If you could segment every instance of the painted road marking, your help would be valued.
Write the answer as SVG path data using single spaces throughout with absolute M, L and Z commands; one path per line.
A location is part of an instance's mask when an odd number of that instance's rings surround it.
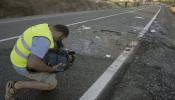
M 112 87 L 111 86 L 115 79 L 116 75 L 120 72 L 119 69 L 121 69 L 121 68 L 125 63 L 131 59 L 132 59 L 132 57 L 139 46 L 139 40 L 135 41 L 132 41 L 129 45 L 129 46 L 125 48 L 125 49 L 119 56 L 106 70 L 97 80 L 98 81 L 94 82 L 92 86 L 81 96 L 79 100 L 100 100 L 104 99 L 107 95 L 106 91 L 110 91 L 108 90 Z M 158 15 L 161 9 L 161 6 L 154 16 L 148 23 L 144 28 L 139 34 L 138 37 L 139 39 L 143 37 L 146 32 L 147 32 L 151 25 Z
M 26 17 L 14 20 L 8 21 L 4 21 L 7 19 L 0 21 L 0 24 L 13 23 L 14 22 L 27 21 L 39 19 L 43 19 L 57 17 L 68 15 L 84 14 L 89 13 L 93 13 L 97 11 L 82 11 L 80 12 L 73 12 L 60 14 L 50 15 L 40 15 L 36 16 L 38 15 L 34 16 L 36 15 L 32 16 Z M 118 9 L 111 9 L 108 11 L 112 10 L 115 11 L 116 10 L 120 10 Z M 98 12 L 102 12 L 106 10 L 98 10 Z
M 143 9 L 139 9 L 131 11 L 120 13 L 107 16 L 95 18 L 96 19 L 91 19 L 82 21 L 69 24 L 66 26 L 71 26 L 80 24 L 92 21 L 94 21 L 107 18 L 113 17 L 119 15 L 131 13 L 142 10 L 147 9 L 149 8 L 141 8 Z M 3 42 L 14 39 L 18 38 L 20 36 L 16 36 L 12 37 L 3 39 L 0 40 L 0 43 Z

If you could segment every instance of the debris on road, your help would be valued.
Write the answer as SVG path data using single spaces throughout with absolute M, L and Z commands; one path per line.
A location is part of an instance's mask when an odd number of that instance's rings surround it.
M 116 33 L 116 35 L 121 36 L 122 35 L 121 32 L 115 31 L 113 30 L 101 29 L 101 32 L 109 32 Z
M 104 56 L 107 58 L 111 58 L 111 55 L 108 54 Z
M 144 20 L 144 18 L 139 16 L 134 17 L 137 19 L 141 19 Z
M 138 32 L 140 31 L 144 28 L 143 27 L 137 26 L 130 26 L 127 28 L 131 29 L 127 32 L 129 33 L 136 34 L 140 33 Z
M 102 39 L 98 36 L 95 36 L 96 39 Z
M 92 28 L 84 25 L 83 25 L 81 26 L 76 30 L 90 30 Z
M 157 31 L 155 29 L 151 29 L 150 31 L 151 33 L 155 33 Z
M 139 31 L 143 29 L 143 27 L 135 26 L 129 26 L 135 31 Z

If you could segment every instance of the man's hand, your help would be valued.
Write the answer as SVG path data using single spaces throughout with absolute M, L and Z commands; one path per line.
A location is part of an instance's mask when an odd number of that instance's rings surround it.
M 49 73 L 53 72 L 53 68 L 52 68 L 47 65 L 38 57 L 32 54 L 31 53 L 28 59 L 28 65 L 26 65 L 37 72 L 49 72 Z
M 66 64 L 60 63 L 60 64 L 52 66 L 53 70 L 52 72 L 55 73 L 59 72 L 63 72 L 66 66 Z

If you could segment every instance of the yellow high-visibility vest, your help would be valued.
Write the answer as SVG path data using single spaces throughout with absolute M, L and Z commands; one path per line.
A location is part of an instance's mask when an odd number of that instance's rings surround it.
M 54 42 L 52 34 L 47 23 L 43 23 L 45 24 L 41 24 L 33 26 L 32 26 L 25 31 L 18 39 L 10 55 L 10 57 L 12 64 L 18 67 L 23 68 L 27 67 L 28 56 L 29 56 L 31 52 L 32 42 L 33 37 L 44 37 L 48 38 L 48 39 L 50 42 L 50 48 L 54 48 Z

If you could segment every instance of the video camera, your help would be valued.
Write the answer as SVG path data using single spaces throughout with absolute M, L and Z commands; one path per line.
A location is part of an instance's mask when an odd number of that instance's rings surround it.
M 62 64 L 65 66 L 61 66 L 58 68 L 58 72 L 62 72 L 66 70 L 74 63 L 75 59 L 75 51 L 68 50 L 66 49 L 61 49 L 57 50 L 49 50 L 45 57 L 44 56 L 44 61 L 47 65 L 52 66 L 60 64 Z

